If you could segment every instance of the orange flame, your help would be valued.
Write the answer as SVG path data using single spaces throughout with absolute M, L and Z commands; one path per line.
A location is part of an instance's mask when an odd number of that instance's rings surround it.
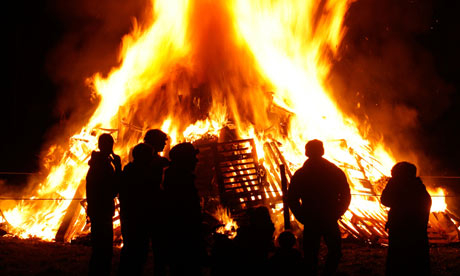
M 125 36 L 120 54 L 121 65 L 113 69 L 106 78 L 97 73 L 88 80 L 101 102 L 87 124 L 72 137 L 58 164 L 50 168 L 48 175 L 38 188 L 36 197 L 56 196 L 67 199 L 73 198 L 88 169 L 87 160 L 92 150 L 96 149 L 96 137 L 103 132 L 112 132 L 117 139 L 115 150 L 126 164 L 129 158 L 129 151 L 149 128 L 160 128 L 170 135 L 171 145 L 183 141 L 194 141 L 206 135 L 218 136 L 224 126 L 233 125 L 241 138 L 255 138 L 258 155 L 263 163 L 265 141 L 277 141 L 291 171 L 299 168 L 304 160 L 303 147 L 307 140 L 315 138 L 324 140 L 326 151 L 325 156 L 345 170 L 355 193 L 365 194 L 353 197 L 349 212 L 345 217 L 351 219 L 351 213 L 362 216 L 370 215 L 381 221 L 385 221 L 386 213 L 377 200 L 370 197 L 376 193 L 363 180 L 373 183 L 388 174 L 395 160 L 379 141 L 368 141 L 358 130 L 356 123 L 341 113 L 335 102 L 330 98 L 325 80 L 344 33 L 343 18 L 352 0 L 313 1 L 297 0 L 254 1 L 238 0 L 219 1 L 203 0 L 152 0 L 152 25 L 143 31 L 135 25 L 131 34 Z M 15 234 L 22 237 L 35 236 L 52 241 L 71 201 L 30 203 L 22 201 L 4 210 L 4 215 L 15 230 Z M 288 119 L 281 118 L 274 108 L 282 110 Z M 446 208 L 437 204 L 433 211 Z

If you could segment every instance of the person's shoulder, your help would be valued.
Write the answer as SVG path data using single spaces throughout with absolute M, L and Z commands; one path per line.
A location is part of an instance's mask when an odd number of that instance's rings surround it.
M 292 183 L 293 182 L 297 182 L 295 181 L 300 180 L 304 178 L 306 173 L 306 169 L 303 167 L 300 168 L 294 172 L 294 173 L 291 179 L 291 185 Z
M 153 156 L 152 165 L 155 167 L 159 166 L 165 168 L 163 167 L 168 167 L 170 165 L 170 161 L 165 157 L 159 156 L 160 155 L 155 155 Z
M 174 166 L 170 166 L 165 169 L 165 174 L 166 172 L 170 173 L 176 171 L 176 168 Z
M 419 177 L 417 177 L 413 180 L 417 187 L 421 189 L 426 190 L 426 187 L 423 182 L 421 178 Z
M 342 169 L 335 164 L 328 160 L 323 158 L 323 164 L 327 167 L 332 171 L 336 173 L 344 174 L 342 173 L 344 173 Z
M 165 178 L 169 178 L 174 176 L 177 175 L 177 171 L 174 167 L 170 166 L 167 168 L 166 169 L 164 173 L 165 173 Z
M 296 260 L 297 260 L 302 258 L 302 255 L 300 251 L 294 248 L 290 248 L 289 250 L 289 254 L 291 258 L 291 259 Z
M 421 193 L 429 194 L 426 188 L 426 187 L 420 177 L 416 177 L 414 180 L 414 182 L 416 190 L 420 192 Z
M 160 155 L 160 164 L 164 167 L 166 167 L 170 165 L 170 161 L 165 157 L 161 157 Z
M 90 166 L 94 165 L 96 163 L 100 162 L 101 158 L 101 152 L 97 151 L 92 151 L 91 156 L 91 157 L 88 163 L 89 163 Z
M 387 196 L 399 194 L 401 190 L 402 185 L 401 181 L 393 177 L 391 177 L 388 181 L 383 191 L 382 192 L 382 196 Z
M 135 164 L 133 162 L 129 162 L 128 164 L 124 166 L 123 171 L 123 173 L 128 173 L 132 171 L 134 168 L 135 170 Z
M 332 168 L 338 168 L 335 164 L 325 158 L 321 158 L 320 161 L 323 166 L 326 166 Z
M 301 167 L 295 171 L 294 175 L 297 175 L 295 174 L 299 175 L 305 173 L 308 169 L 310 162 L 307 161 L 309 160 L 305 161 Z
M 101 152 L 96 151 L 92 151 L 91 155 L 91 159 L 96 159 L 100 157 L 101 156 Z

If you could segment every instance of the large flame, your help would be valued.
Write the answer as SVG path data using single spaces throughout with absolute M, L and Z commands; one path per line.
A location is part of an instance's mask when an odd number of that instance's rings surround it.
M 375 182 L 388 174 L 395 160 L 379 141 L 369 141 L 358 130 L 356 123 L 343 114 L 329 95 L 326 79 L 344 33 L 343 18 L 352 0 L 327 0 L 323 1 L 287 0 L 233 0 L 223 1 L 201 0 L 162 0 L 152 2 L 152 25 L 143 30 L 135 25 L 132 33 L 124 37 L 120 55 L 121 65 L 113 69 L 106 78 L 97 73 L 88 80 L 100 101 L 96 110 L 85 126 L 71 138 L 68 148 L 52 147 L 48 156 L 60 156 L 49 169 L 48 175 L 40 184 L 35 194 L 36 198 L 53 197 L 64 198 L 59 201 L 21 201 L 2 208 L 12 231 L 22 237 L 36 236 L 48 240 L 53 240 L 70 203 L 81 187 L 88 168 L 88 157 L 97 144 L 96 137 L 103 132 L 111 132 L 116 138 L 115 152 L 121 155 L 124 163 L 128 162 L 130 149 L 137 143 L 148 128 L 160 128 L 170 135 L 171 144 L 199 139 L 206 135 L 218 136 L 223 127 L 231 125 L 237 131 L 240 138 L 255 138 L 258 155 L 264 163 L 263 144 L 268 141 L 277 141 L 291 171 L 299 168 L 304 160 L 303 148 L 306 141 L 315 138 L 324 140 L 327 158 L 346 170 L 353 192 L 361 195 L 353 197 L 350 210 L 345 217 L 351 219 L 353 215 L 371 216 L 378 221 L 385 221 L 386 213 L 375 196 L 378 192 L 365 183 Z M 274 111 L 277 107 L 288 119 Z M 437 204 L 436 211 L 446 208 Z

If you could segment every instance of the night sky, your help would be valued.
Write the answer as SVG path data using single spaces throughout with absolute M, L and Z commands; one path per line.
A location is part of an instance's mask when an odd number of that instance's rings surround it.
M 460 111 L 459 42 L 460 26 L 455 1 L 440 0 L 436 1 L 399 0 L 377 1 L 362 0 L 353 4 L 345 21 L 349 30 L 341 46 L 342 57 L 337 59 L 330 77 L 332 85 L 337 88 L 334 92 L 342 109 L 351 116 L 379 130 L 370 131 L 382 133 L 385 142 L 396 147 L 399 152 L 405 149 L 421 153 L 430 161 L 424 164 L 425 174 L 438 175 L 460 175 Z M 117 65 L 117 52 L 122 36 L 131 30 L 133 16 L 142 23 L 145 11 L 143 7 L 146 1 L 92 1 L 26 1 L 14 4 L 4 22 L 3 40 L 7 50 L 2 53 L 6 61 L 6 84 L 3 88 L 1 105 L 2 131 L 0 171 L 36 172 L 39 168 L 39 157 L 41 150 L 57 136 L 73 131 L 68 125 L 88 117 L 95 105 L 89 99 L 90 91 L 83 81 L 95 72 L 107 73 L 111 67 Z M 392 113 L 391 117 L 383 119 L 385 113 Z M 406 122 L 407 114 L 411 115 L 411 120 Z M 361 107 L 356 109 L 357 101 Z

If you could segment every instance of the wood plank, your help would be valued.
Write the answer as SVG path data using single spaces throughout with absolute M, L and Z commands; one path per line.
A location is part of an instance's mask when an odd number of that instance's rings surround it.
M 73 231 L 73 227 L 76 221 L 79 216 L 81 208 L 80 200 L 72 200 L 67 209 L 63 220 L 60 225 L 55 237 L 55 240 L 59 242 L 69 242 L 72 236 Z M 85 193 L 86 180 L 82 180 L 77 188 L 73 198 L 82 198 Z
M 249 177 L 247 178 L 252 177 L 258 177 L 258 176 L 257 172 L 253 173 L 243 174 L 239 174 L 228 176 L 223 175 L 225 176 L 223 176 L 224 180 L 226 180 L 230 178 L 240 179 L 242 178 Z M 253 179 L 248 179 L 248 181 L 251 180 Z
M 238 163 L 231 163 L 229 162 L 231 161 L 227 161 L 225 162 L 221 162 L 224 163 L 228 163 L 230 164 L 217 164 L 217 167 L 223 168 L 227 167 L 238 166 L 243 166 L 250 165 L 255 167 L 255 166 L 254 162 L 250 161 L 252 162 Z

